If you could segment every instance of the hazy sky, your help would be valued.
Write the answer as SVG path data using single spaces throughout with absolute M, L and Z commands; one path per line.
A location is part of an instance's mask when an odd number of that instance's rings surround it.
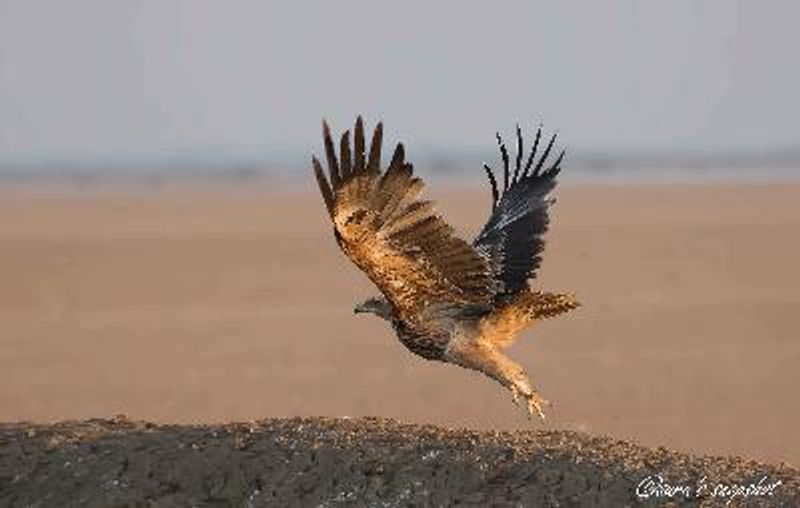
M 743 150 L 800 146 L 800 67 L 798 63 L 800 3 L 794 1 L 674 0 L 667 1 L 437 2 L 290 2 L 201 0 L 73 1 L 0 0 L 0 164 L 58 161 L 126 162 L 192 159 L 282 158 L 319 150 L 319 122 L 324 115 L 338 128 L 349 127 L 356 113 L 362 112 L 370 123 L 382 117 L 390 139 L 406 139 L 412 151 L 491 148 L 495 129 L 510 131 L 517 120 L 531 126 L 540 121 L 559 130 L 567 145 L 580 149 Z

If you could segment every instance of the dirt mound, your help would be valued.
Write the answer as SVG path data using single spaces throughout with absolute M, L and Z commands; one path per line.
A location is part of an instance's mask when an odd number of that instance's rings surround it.
M 662 449 L 649 449 L 617 440 L 564 431 L 480 432 L 401 424 L 380 419 L 278 419 L 247 423 L 188 426 L 158 425 L 121 419 L 45 424 L 0 424 L 0 506 L 254 506 L 283 505 L 346 506 L 466 505 L 557 506 L 617 506 L 666 503 L 723 505 L 732 498 L 735 506 L 800 506 L 800 471 L 785 465 L 768 465 L 736 458 L 691 456 Z

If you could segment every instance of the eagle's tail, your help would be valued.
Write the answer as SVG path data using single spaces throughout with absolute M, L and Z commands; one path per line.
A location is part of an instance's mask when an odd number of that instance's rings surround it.
M 481 336 L 498 347 L 505 348 L 512 344 L 521 333 L 538 321 L 558 315 L 574 309 L 580 306 L 574 295 L 525 290 L 519 293 L 511 300 L 502 305 L 481 320 L 480 327 Z
M 531 316 L 535 319 L 543 319 L 553 317 L 577 308 L 581 305 L 572 294 L 566 294 L 543 292 L 530 292 L 529 296 L 524 303 Z

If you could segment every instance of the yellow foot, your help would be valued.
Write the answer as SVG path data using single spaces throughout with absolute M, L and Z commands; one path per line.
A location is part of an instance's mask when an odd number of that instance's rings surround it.
M 531 419 L 536 413 L 544 422 L 545 416 L 543 409 L 551 405 L 552 404 L 537 392 L 533 390 L 528 391 L 527 393 L 522 391 L 514 385 L 511 389 L 513 402 L 525 411 Z
M 543 407 L 548 407 L 551 405 L 549 401 L 536 392 L 533 392 L 528 396 L 527 401 L 527 410 L 530 417 L 533 417 L 534 409 L 538 415 L 543 422 L 545 419 L 545 415 L 543 411 Z

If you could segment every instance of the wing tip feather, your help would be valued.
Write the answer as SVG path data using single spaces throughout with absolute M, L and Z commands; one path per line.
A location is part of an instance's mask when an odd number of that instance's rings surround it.
M 330 216 L 333 217 L 334 200 L 334 196 L 327 178 L 326 177 L 324 171 L 320 162 L 316 156 L 312 156 L 312 163 L 317 181 L 327 209 Z

